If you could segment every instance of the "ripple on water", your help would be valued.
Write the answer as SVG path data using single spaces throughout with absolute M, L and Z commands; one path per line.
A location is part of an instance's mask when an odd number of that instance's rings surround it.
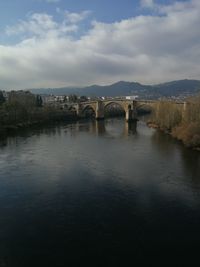
M 60 127 L 41 130 L 22 136 L 10 138 L 0 150 L 0 266 L 40 266 L 41 264 L 51 266 L 82 266 L 83 261 L 94 266 L 130 266 L 130 262 L 140 260 L 140 265 L 163 266 L 163 258 L 170 267 L 170 262 L 188 263 L 191 267 L 194 259 L 198 255 L 200 210 L 200 182 L 199 178 L 200 168 L 199 164 L 200 158 L 199 154 L 187 150 L 170 138 L 146 127 L 144 123 L 138 123 L 137 131 L 129 125 L 125 124 L 124 120 L 112 119 L 103 123 L 92 122 L 76 123 Z

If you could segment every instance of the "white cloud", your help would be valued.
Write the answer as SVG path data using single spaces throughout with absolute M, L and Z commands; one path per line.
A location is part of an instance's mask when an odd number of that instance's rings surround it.
M 62 20 L 64 21 L 60 24 L 54 21 L 52 16 L 49 15 L 44 13 L 35 13 L 30 16 L 29 16 L 27 21 L 21 21 L 17 24 L 13 26 L 8 26 L 6 29 L 6 34 L 9 35 L 15 35 L 24 34 L 27 36 L 32 35 L 40 37 L 55 36 L 59 36 L 69 32 L 75 32 L 79 29 L 78 28 L 77 24 L 75 24 L 67 23 L 67 20 Z
M 7 28 L 7 33 L 12 34 L 15 32 L 25 35 L 24 39 L 16 45 L 0 45 L 0 88 L 7 88 L 53 87 L 69 85 L 87 85 L 95 83 L 105 84 L 121 80 L 138 81 L 144 83 L 155 83 L 169 80 L 187 78 L 200 79 L 200 33 L 199 29 L 200 21 L 200 4 L 198 0 L 193 0 L 187 3 L 175 3 L 169 6 L 162 6 L 162 16 L 154 15 L 140 16 L 133 18 L 110 24 L 107 23 L 93 22 L 89 31 L 76 39 L 71 36 L 71 31 L 78 30 L 76 22 L 81 20 L 65 18 L 61 23 L 56 22 L 53 17 L 46 14 L 34 14 L 26 21 L 22 21 L 17 26 Z
M 141 6 L 145 8 L 153 8 L 155 4 L 154 1 L 155 0 L 140 0 Z
M 190 0 L 192 1 L 187 1 L 181 2 L 175 1 L 173 4 L 169 5 L 157 5 L 158 11 L 161 13 L 167 14 L 168 13 L 176 12 L 180 12 L 184 11 L 183 12 L 187 9 L 191 9 L 198 8 L 199 10 L 200 6 L 200 1 L 198 0 Z
M 87 10 L 85 11 L 84 11 L 80 13 L 72 13 L 68 11 L 65 12 L 65 16 L 67 21 L 71 23 L 76 23 L 80 22 L 88 17 L 91 13 L 92 12 Z
M 23 33 L 29 33 L 42 36 L 43 35 L 48 31 L 54 30 L 58 28 L 58 24 L 54 21 L 53 20 L 52 16 L 48 15 L 44 13 L 38 14 L 40 13 L 34 13 L 36 14 L 32 14 L 29 18 L 28 21 L 21 21 L 17 24 L 16 25 L 11 27 L 9 25 L 6 29 L 6 33 L 9 35 L 17 35 Z

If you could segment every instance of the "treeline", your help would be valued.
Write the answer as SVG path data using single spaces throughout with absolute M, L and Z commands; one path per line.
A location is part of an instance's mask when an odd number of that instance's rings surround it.
M 166 101 L 159 101 L 155 106 L 153 113 L 152 120 L 150 124 L 151 125 L 159 127 L 162 130 L 169 133 L 174 137 L 183 142 L 186 146 L 198 149 L 200 149 L 200 96 L 195 98 L 189 99 L 186 103 L 184 107 L 180 104 L 175 104 L 174 102 Z
M 72 119 L 75 117 L 75 113 L 73 111 L 65 110 L 52 106 L 43 106 L 42 99 L 38 94 L 36 96 L 29 92 L 19 91 L 14 91 L 9 93 L 7 99 L 4 97 L 2 92 L 0 90 L 0 130 L 11 130 L 23 127 L 26 127 L 34 125 L 66 120 L 68 119 Z

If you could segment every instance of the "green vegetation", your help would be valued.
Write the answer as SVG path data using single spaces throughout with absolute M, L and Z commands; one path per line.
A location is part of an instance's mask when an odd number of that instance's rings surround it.
M 36 96 L 27 91 L 28 92 L 20 91 L 16 91 L 18 92 L 12 91 L 14 92 L 10 92 L 6 102 L 2 92 L 0 92 L 0 131 L 12 130 L 24 127 L 28 127 L 33 125 L 37 125 L 41 124 L 54 122 L 63 121 L 70 119 L 70 120 L 75 118 L 75 113 L 72 111 L 60 109 L 59 107 L 49 106 L 42 106 L 42 98 L 38 95 Z
M 174 137 L 183 142 L 186 146 L 191 147 L 196 149 L 200 149 L 200 97 L 196 97 L 188 100 L 185 107 L 182 106 L 169 101 L 159 101 L 156 105 L 153 114 L 153 118 L 149 126 L 155 126 L 166 132 L 170 133 Z
M 0 91 L 0 105 L 1 105 L 5 102 L 5 98 L 2 91 Z

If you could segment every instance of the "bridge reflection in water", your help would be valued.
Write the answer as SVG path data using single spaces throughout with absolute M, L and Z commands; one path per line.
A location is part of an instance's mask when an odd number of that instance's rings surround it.
M 122 128 L 120 130 L 117 134 L 115 130 L 113 133 L 111 128 L 112 126 L 112 120 L 102 120 L 98 121 L 98 120 L 96 121 L 91 121 L 90 127 L 89 131 L 98 136 L 101 136 L 106 135 L 112 137 L 116 137 L 116 133 L 119 138 L 120 137 L 125 137 L 131 135 L 136 135 L 137 133 L 137 121 L 128 122 L 124 121 L 123 122 Z

